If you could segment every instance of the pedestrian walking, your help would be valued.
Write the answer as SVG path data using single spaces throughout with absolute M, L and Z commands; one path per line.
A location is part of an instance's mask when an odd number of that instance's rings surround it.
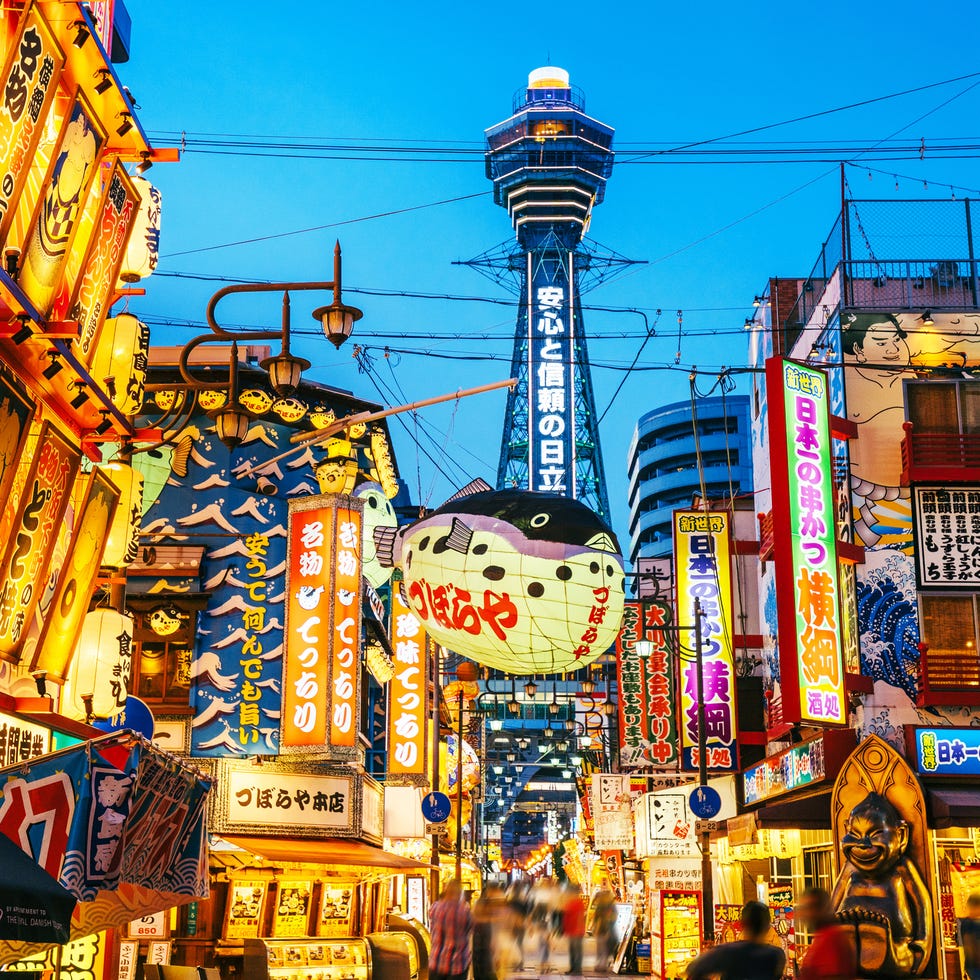
M 582 960 L 583 944 L 586 928 L 586 915 L 587 909 L 579 885 L 570 885 L 569 894 L 564 907 L 562 917 L 562 932 L 568 941 L 570 968 L 568 974 L 582 974 Z
M 430 907 L 430 933 L 431 945 L 429 963 L 429 980 L 466 980 L 472 960 L 471 944 L 474 925 L 473 916 L 468 904 L 462 900 L 462 889 L 459 881 L 451 881 L 445 887 L 439 899 Z
M 797 914 L 814 937 L 801 965 L 799 980 L 855 980 L 857 973 L 857 963 L 855 950 L 844 929 L 836 921 L 830 896 L 826 890 L 819 888 L 810 888 L 805 891 L 797 908 Z
M 492 897 L 489 891 L 484 891 L 475 906 L 473 917 L 472 970 L 474 980 L 498 980 L 495 965 L 494 930 L 495 916 Z
M 740 921 L 742 932 L 742 940 L 721 944 L 703 953 L 687 967 L 688 980 L 705 980 L 716 976 L 723 980 L 780 980 L 785 969 L 786 957 L 782 949 L 768 944 L 765 939 L 771 922 L 770 911 L 762 902 L 750 901 L 743 908 Z
M 958 928 L 959 940 L 963 953 L 963 959 L 964 971 L 969 980 L 980 980 L 980 892 L 973 892 L 967 899 L 967 916 L 959 920 Z
M 617 914 L 614 896 L 610 888 L 604 887 L 597 894 L 593 904 L 593 934 L 596 940 L 596 971 L 602 973 L 608 972 L 611 960 L 615 953 L 618 944 L 616 940 L 615 929 Z

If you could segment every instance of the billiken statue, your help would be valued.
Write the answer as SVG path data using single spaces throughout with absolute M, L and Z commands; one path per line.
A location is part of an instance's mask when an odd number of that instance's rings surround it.
M 886 798 L 876 793 L 869 793 L 849 814 L 841 844 L 845 863 L 835 888 L 833 902 L 839 922 L 847 928 L 855 944 L 859 975 L 867 977 L 914 977 L 923 975 L 932 957 L 934 939 L 932 901 L 922 877 L 909 854 L 909 825 Z

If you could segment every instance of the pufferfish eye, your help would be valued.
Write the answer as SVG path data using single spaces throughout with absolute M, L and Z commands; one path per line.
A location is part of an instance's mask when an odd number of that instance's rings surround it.
M 531 518 L 529 523 L 531 527 L 540 528 L 546 525 L 550 520 L 550 515 L 546 513 L 540 513 Z

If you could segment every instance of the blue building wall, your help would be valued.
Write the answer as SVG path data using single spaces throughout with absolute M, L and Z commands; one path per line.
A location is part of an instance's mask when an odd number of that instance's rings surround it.
M 672 511 L 687 505 L 701 490 L 690 402 L 686 400 L 665 405 L 644 414 L 638 421 L 628 454 L 630 523 L 630 560 L 635 565 L 638 559 L 664 557 L 672 552 Z M 732 487 L 736 496 L 752 490 L 752 468 L 748 395 L 698 399 L 697 405 L 698 424 L 706 487 L 709 498 L 727 498 Z

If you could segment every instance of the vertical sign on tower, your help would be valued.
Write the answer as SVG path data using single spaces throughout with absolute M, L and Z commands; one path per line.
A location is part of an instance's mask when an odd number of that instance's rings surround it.
M 574 312 L 572 252 L 560 252 L 541 258 L 529 252 L 527 256 L 528 310 L 528 455 L 529 489 L 575 496 L 574 379 Z
M 847 724 L 847 714 L 840 620 L 840 590 L 832 475 L 833 460 L 827 376 L 823 371 L 779 358 L 770 358 L 766 364 L 772 482 L 773 522 L 779 638 L 779 697 L 771 708 L 770 729 L 782 728 L 801 721 L 826 725 Z
M 729 516 L 726 512 L 674 511 L 674 540 L 678 626 L 681 638 L 680 666 L 682 768 L 691 771 L 698 770 L 699 736 L 699 684 L 696 658 L 695 600 L 699 600 L 701 612 L 702 681 L 706 737 L 707 765 L 712 770 L 738 769 L 737 745 L 736 682 L 734 660 Z

